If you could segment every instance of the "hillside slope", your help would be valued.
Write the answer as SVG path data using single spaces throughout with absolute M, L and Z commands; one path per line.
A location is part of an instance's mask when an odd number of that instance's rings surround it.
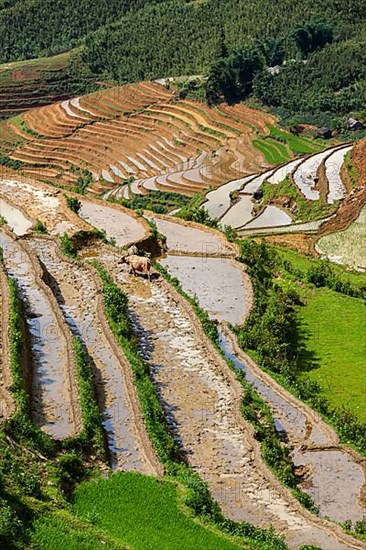
M 78 51 L 72 51 L 59 55 L 20 62 L 7 63 L 0 66 L 0 118 L 5 118 L 31 108 L 48 104 L 57 101 L 67 99 L 78 93 L 87 91 L 94 86 L 95 78 L 85 64 L 81 61 Z

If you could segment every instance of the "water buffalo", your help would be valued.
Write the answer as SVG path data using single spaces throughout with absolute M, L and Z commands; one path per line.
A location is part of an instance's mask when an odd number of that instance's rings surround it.
M 122 263 L 125 263 L 130 266 L 132 274 L 137 275 L 137 273 L 147 274 L 149 282 L 151 280 L 151 276 L 150 272 L 151 268 L 151 263 L 148 258 L 135 255 L 127 255 L 122 258 Z

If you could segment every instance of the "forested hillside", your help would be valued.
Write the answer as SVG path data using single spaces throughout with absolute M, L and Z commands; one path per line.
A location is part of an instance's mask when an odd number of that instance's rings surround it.
M 210 0 L 206 2 L 186 2 L 179 0 L 171 2 L 165 2 L 158 6 L 147 6 L 137 14 L 131 13 L 115 24 L 110 25 L 89 36 L 86 41 L 85 57 L 95 71 L 106 72 L 114 78 L 120 80 L 147 78 L 155 78 L 159 76 L 199 73 L 205 72 L 214 60 L 220 47 L 221 30 L 224 34 L 227 48 L 232 49 L 242 47 L 249 41 L 268 38 L 284 41 L 284 47 L 288 57 L 296 55 L 296 50 L 289 32 L 295 25 L 313 17 L 320 17 L 334 24 L 335 39 L 343 39 L 351 36 L 360 25 L 366 11 L 366 0 L 343 3 L 338 0 L 332 0 L 325 5 L 307 0 L 301 3 L 294 3 L 289 0 L 283 0 L 276 4 L 269 0 L 251 0 L 247 2 L 235 0 Z
M 147 0 L 108 0 L 108 2 L 101 2 L 97 0 L 27 0 L 23 2 L 15 0 L 4 0 L 0 4 L 0 62 L 11 61 L 49 55 L 70 49 L 79 43 L 82 37 L 104 25 L 117 19 L 130 10 L 135 11 L 147 3 Z

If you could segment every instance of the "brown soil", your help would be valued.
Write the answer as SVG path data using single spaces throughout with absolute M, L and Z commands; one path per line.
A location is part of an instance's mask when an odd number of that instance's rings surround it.
M 189 194 L 205 189 L 236 177 L 239 171 L 243 174 L 262 169 L 267 164 L 262 154 L 253 148 L 251 141 L 256 137 L 256 131 L 267 132 L 267 124 L 275 121 L 270 115 L 242 106 L 220 110 L 214 110 L 190 100 L 184 101 L 177 100 L 175 95 L 154 83 L 140 83 L 101 91 L 84 97 L 80 99 L 80 109 L 68 103 L 68 110 L 58 103 L 42 108 L 32 109 L 21 116 L 28 127 L 47 138 L 41 139 L 31 135 L 14 126 L 13 130 L 25 140 L 11 152 L 11 157 L 32 164 L 40 163 L 61 166 L 64 160 L 95 173 L 97 178 L 104 177 L 108 184 L 93 183 L 89 191 L 101 192 L 110 189 L 130 175 L 117 162 L 132 163 L 128 156 L 137 160 L 135 178 L 141 179 L 180 171 L 173 159 L 165 156 L 163 166 L 157 155 L 151 152 L 151 146 L 160 148 L 158 140 L 169 139 L 172 153 L 185 158 L 197 158 L 203 150 L 211 151 L 223 149 L 218 155 L 222 160 L 211 165 L 209 175 L 207 170 L 201 186 L 190 188 L 184 185 L 185 178 L 184 174 L 174 190 Z M 66 170 L 59 176 L 59 183 L 72 184 Z M 124 176 L 119 176 L 110 168 L 110 164 L 115 165 Z M 146 161 L 148 149 L 153 166 Z M 40 173 L 42 179 L 55 177 Z M 103 121 L 97 120 L 94 115 L 104 117 Z M 141 153 L 145 158 L 141 164 Z M 90 113 L 81 109 L 90 109 Z
M 304 254 L 316 255 L 314 247 L 314 243 L 316 239 L 315 235 L 303 234 L 297 234 L 293 233 L 294 234 L 271 235 L 262 237 L 257 237 L 253 240 L 259 241 L 263 240 L 270 243 L 285 246 L 289 248 L 297 251 Z

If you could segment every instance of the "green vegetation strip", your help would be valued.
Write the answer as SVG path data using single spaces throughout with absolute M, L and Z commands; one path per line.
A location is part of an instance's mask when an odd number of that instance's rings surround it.
M 277 126 L 269 125 L 270 132 L 270 136 L 280 142 L 287 144 L 290 148 L 294 154 L 315 153 L 321 151 L 324 147 L 320 144 L 307 138 L 300 137 L 295 135 L 291 133 L 286 132 L 276 127 Z
M 290 160 L 290 155 L 285 145 L 277 142 L 272 141 L 268 139 L 262 139 L 253 141 L 253 146 L 257 149 L 262 152 L 266 159 L 270 164 L 281 164 Z
M 192 198 L 181 194 L 172 192 L 150 191 L 148 195 L 135 195 L 132 200 L 124 199 L 118 200 L 113 197 L 108 198 L 109 202 L 121 204 L 122 206 L 136 210 L 150 210 L 159 214 L 167 214 L 173 210 L 179 208 L 186 206 L 191 202 Z
M 356 169 L 353 164 L 351 155 L 351 151 L 348 151 L 345 156 L 344 159 L 344 164 L 348 173 L 352 185 L 352 189 L 357 187 L 357 173 Z
M 287 252 L 285 257 L 275 253 L 276 249 L 262 242 L 258 243 L 248 240 L 241 242 L 241 261 L 246 264 L 254 286 L 255 296 L 254 307 L 244 327 L 237 331 L 240 345 L 267 371 L 286 388 L 316 410 L 335 428 L 342 442 L 352 446 L 366 457 L 366 426 L 349 409 L 331 406 L 327 398 L 326 392 L 309 374 L 314 368 L 314 358 L 306 341 L 309 337 L 301 323 L 301 318 L 303 310 L 311 323 L 320 323 L 319 316 L 315 314 L 311 299 L 321 300 L 322 306 L 336 308 L 339 313 L 345 304 L 344 299 L 350 296 L 347 311 L 357 314 L 359 321 L 357 332 L 359 339 L 363 339 L 364 320 L 362 316 L 363 299 L 365 295 L 364 286 L 354 285 L 354 278 L 332 267 L 328 263 L 321 260 L 312 261 L 305 272 L 306 262 L 303 257 L 298 266 Z M 337 338 L 337 349 L 343 346 L 344 363 L 346 370 L 355 356 L 350 346 L 344 347 L 343 321 L 328 322 L 328 328 L 320 327 L 326 336 L 333 330 L 332 342 Z M 341 361 L 339 357 L 334 365 L 339 372 Z M 352 372 L 358 382 L 362 373 Z M 326 368 L 329 375 L 329 366 L 323 365 L 323 374 Z M 324 355 L 325 351 L 314 350 Z M 324 316 L 324 309 L 319 313 Z
M 302 195 L 292 180 L 290 176 L 277 185 L 275 185 L 265 182 L 263 183 L 261 188 L 263 192 L 263 200 L 262 205 L 265 206 L 285 197 L 292 199 L 296 202 L 297 208 L 295 215 L 295 220 L 304 222 L 318 219 L 329 216 L 335 212 L 338 207 L 338 201 L 331 205 L 327 203 L 324 197 L 320 194 L 320 199 L 316 201 L 308 200 Z
M 74 336 L 74 350 L 76 358 L 77 373 L 80 403 L 82 418 L 82 432 L 74 438 L 70 438 L 64 442 L 64 447 L 71 448 L 75 445 L 77 449 L 80 445 L 85 453 L 87 451 L 96 454 L 98 458 L 105 458 L 102 422 L 102 417 L 97 403 L 94 382 L 94 376 L 89 357 L 80 339 Z
M 205 483 L 189 467 L 183 460 L 177 443 L 171 433 L 148 366 L 139 355 L 136 340 L 131 323 L 128 310 L 128 301 L 126 295 L 117 286 L 101 265 L 96 262 L 91 263 L 97 269 L 103 284 L 104 306 L 111 329 L 122 348 L 131 366 L 146 426 L 153 444 L 160 460 L 163 464 L 167 473 L 186 487 L 185 504 L 194 514 L 206 522 L 217 527 L 224 533 L 241 537 L 243 541 L 248 541 L 256 548 L 280 549 L 287 548 L 283 540 L 275 536 L 273 530 L 263 530 L 244 522 L 239 524 L 223 517 L 218 505 L 212 498 Z M 206 313 L 202 312 L 205 332 L 211 334 L 211 338 L 216 338 L 212 332 L 216 328 L 211 325 Z

